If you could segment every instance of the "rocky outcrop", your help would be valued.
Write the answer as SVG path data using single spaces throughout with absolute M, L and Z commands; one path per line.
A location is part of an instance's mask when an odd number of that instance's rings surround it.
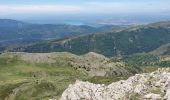
M 134 100 L 135 98 L 141 100 L 161 100 L 165 99 L 166 100 L 170 100 L 170 69 L 158 69 L 157 71 L 150 73 L 138 74 L 127 79 L 128 80 L 123 80 L 116 82 L 113 83 L 107 86 L 102 84 L 95 84 L 87 82 L 78 81 L 77 80 L 75 84 L 68 85 L 70 86 L 64 91 L 60 100 L 131 100 L 133 99 Z
M 90 52 L 86 54 L 78 57 L 76 59 L 72 59 L 72 61 L 70 63 L 73 67 L 78 68 L 82 68 L 86 70 L 90 76 L 123 76 L 131 74 L 125 69 L 125 63 L 123 62 L 112 62 L 111 59 L 108 58 L 104 56 L 93 52 Z
M 34 63 L 42 63 L 53 64 L 51 63 L 60 64 L 60 65 L 63 64 L 76 68 L 74 69 L 81 69 L 86 70 L 84 71 L 88 73 L 88 75 L 93 76 L 125 76 L 130 74 L 128 70 L 125 69 L 125 63 L 121 61 L 119 62 L 112 62 L 111 59 L 108 58 L 100 54 L 94 53 L 95 52 L 90 52 L 84 55 L 80 55 L 80 56 L 70 53 L 66 52 L 60 52 L 42 53 L 34 53 L 16 52 L 11 52 L 9 53 L 4 53 L 4 54 L 0 56 L 3 56 L 9 58 L 13 58 L 25 61 L 25 62 Z

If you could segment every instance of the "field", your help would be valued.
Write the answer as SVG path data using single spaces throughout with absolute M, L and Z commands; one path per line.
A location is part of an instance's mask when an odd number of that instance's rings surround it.
M 17 100 L 25 99 L 26 100 L 30 99 L 30 98 L 34 100 L 39 99 L 44 99 L 55 96 L 58 97 L 62 92 L 69 84 L 74 82 L 77 79 L 86 79 L 87 77 L 87 75 L 81 71 L 75 70 L 72 68 L 64 64 L 38 64 L 33 64 L 22 61 L 20 61 L 14 58 L 7 58 L 1 57 L 0 60 L 0 99 L 4 100 L 2 99 L 8 98 L 12 100 L 14 98 Z

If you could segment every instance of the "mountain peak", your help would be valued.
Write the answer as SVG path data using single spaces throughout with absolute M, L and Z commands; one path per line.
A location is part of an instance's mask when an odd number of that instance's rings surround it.
M 0 27 L 22 27 L 27 25 L 29 24 L 21 21 L 9 19 L 0 19 Z

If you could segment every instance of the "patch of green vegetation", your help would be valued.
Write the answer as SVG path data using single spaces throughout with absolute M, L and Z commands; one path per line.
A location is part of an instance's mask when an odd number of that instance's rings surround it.
M 137 54 L 129 56 L 124 58 L 123 60 L 126 64 L 127 67 L 126 67 L 129 71 L 133 73 L 133 74 L 141 72 L 145 72 L 142 70 L 145 70 L 147 68 L 152 71 L 152 68 L 155 69 L 155 64 L 160 61 L 159 57 L 157 56 L 143 53 L 141 54 Z
M 144 54 L 137 54 L 130 56 L 127 57 L 123 60 L 126 62 L 130 65 L 131 65 L 146 66 L 151 65 L 159 61 L 159 57 L 154 55 L 146 54 L 142 53 Z
M 155 71 L 160 67 L 157 66 L 147 66 L 143 68 L 142 67 L 142 71 L 146 73 L 149 73 Z
M 0 84 L 0 100 L 5 100 L 6 96 L 7 98 L 12 92 L 13 94 L 13 89 L 17 88 L 18 87 L 24 83 L 22 81 L 21 83 L 17 83 L 3 84 L 5 85 Z
M 129 95 L 129 100 L 139 100 L 140 96 L 139 94 L 133 93 Z
M 126 80 L 128 77 L 129 76 L 125 77 L 121 76 L 123 77 L 105 77 L 99 76 L 95 76 L 89 79 L 87 79 L 87 81 L 97 84 L 104 84 L 108 85 L 112 83 L 113 82 L 121 80 Z
M 152 88 L 154 89 L 150 90 L 151 93 L 158 94 L 162 94 L 162 92 L 160 88 Z
M 162 62 L 157 62 L 159 63 L 155 64 L 161 67 L 170 67 L 170 61 L 160 61 Z

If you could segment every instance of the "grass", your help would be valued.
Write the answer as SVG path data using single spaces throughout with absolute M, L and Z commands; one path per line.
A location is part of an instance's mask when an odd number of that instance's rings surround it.
M 0 100 L 3 100 L 10 95 L 13 91 L 12 90 L 16 88 L 22 84 L 24 84 L 22 82 L 20 83 L 11 84 L 1 85 L 0 88 L 0 98 L 1 96 Z
M 129 100 L 139 100 L 140 96 L 139 94 L 133 93 L 129 95 Z
M 121 80 L 124 80 L 128 78 L 128 76 L 126 77 L 107 77 L 99 76 L 95 76 L 91 78 L 87 80 L 87 81 L 97 84 L 103 84 L 108 85 L 112 83 L 113 82 Z
M 17 94 L 15 95 L 14 96 L 14 100 L 47 100 L 47 99 L 55 97 L 55 98 L 59 99 L 64 90 L 70 85 L 68 84 L 72 84 L 77 80 L 87 80 L 96 83 L 100 83 L 107 84 L 111 83 L 114 79 L 113 78 L 97 77 L 92 77 L 88 76 L 85 70 L 81 69 L 76 69 L 70 66 L 62 60 L 63 61 L 57 61 L 61 63 L 48 64 L 46 63 L 38 64 L 25 62 L 12 57 L 4 57 L 0 56 L 0 87 L 4 87 L 0 89 L 0 100 L 4 100 L 6 98 L 11 97 L 11 94 Z
M 18 88 L 20 90 L 15 97 L 15 100 L 29 100 L 27 99 L 35 100 L 39 100 L 47 97 L 48 98 L 52 97 L 54 96 L 59 97 L 69 84 L 74 83 L 77 79 L 82 80 L 87 78 L 89 76 L 82 71 L 76 70 L 73 68 L 69 66 L 66 66 L 66 64 L 57 64 L 59 63 L 53 64 L 32 64 L 28 63 L 12 58 L 0 57 L 0 86 L 5 88 L 0 88 L 0 100 L 2 100 L 7 97 L 11 94 L 13 90 Z M 31 84 L 26 84 L 23 82 L 27 81 L 27 82 Z M 23 87 L 19 87 L 23 84 L 26 85 Z M 10 85 L 5 85 L 8 84 Z

